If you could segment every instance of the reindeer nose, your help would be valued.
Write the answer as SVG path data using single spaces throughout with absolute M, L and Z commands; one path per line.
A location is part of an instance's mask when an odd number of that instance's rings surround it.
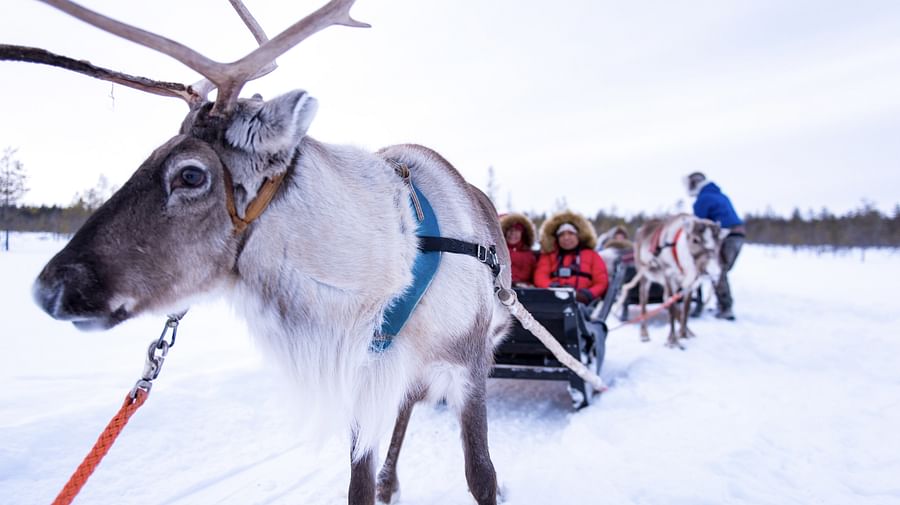
M 44 281 L 39 276 L 35 281 L 32 287 L 32 293 L 34 301 L 48 314 L 54 318 L 59 319 L 57 315 L 64 288 L 61 282 L 54 282 L 51 284 Z
M 35 302 L 48 314 L 56 319 L 71 320 L 85 314 L 90 314 L 102 309 L 96 301 L 96 295 L 100 290 L 96 277 L 87 266 L 77 263 L 73 264 L 55 265 L 52 261 L 45 268 L 34 282 L 32 292 Z

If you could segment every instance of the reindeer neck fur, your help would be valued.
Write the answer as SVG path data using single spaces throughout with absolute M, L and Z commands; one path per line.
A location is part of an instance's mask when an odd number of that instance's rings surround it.
M 307 402 L 332 413 L 321 418 L 333 423 L 336 415 L 373 433 L 358 433 L 361 447 L 376 436 L 376 431 L 389 424 L 396 411 L 381 405 L 365 405 L 373 400 L 398 405 L 411 381 L 401 352 L 383 357 L 368 352 L 368 345 L 388 303 L 411 282 L 411 266 L 417 251 L 415 224 L 408 205 L 407 189 L 384 159 L 355 148 L 325 145 L 307 137 L 300 143 L 298 164 L 284 182 L 281 194 L 250 228 L 236 267 L 237 278 L 235 303 L 265 347 L 298 382 Z M 380 415 L 382 419 L 364 421 L 358 417 Z
M 306 403 L 332 413 L 319 419 L 343 418 L 356 432 L 356 448 L 371 447 L 392 421 L 397 408 L 411 391 L 422 387 L 431 399 L 447 398 L 452 403 L 463 404 L 470 380 L 469 357 L 457 349 L 479 347 L 486 357 L 476 372 L 485 374 L 493 342 L 482 338 L 489 330 L 497 341 L 507 328 L 508 312 L 491 297 L 489 269 L 468 257 L 446 254 L 428 292 L 388 353 L 369 353 L 369 343 L 389 303 L 412 282 L 411 266 L 417 253 L 416 223 L 409 202 L 409 189 L 385 158 L 397 159 L 413 167 L 415 184 L 428 195 L 442 188 L 441 198 L 432 201 L 444 235 L 495 243 L 499 235 L 478 227 L 473 219 L 472 207 L 483 209 L 475 219 L 496 215 L 472 197 L 470 188 L 450 166 L 420 146 L 398 146 L 373 154 L 352 147 L 327 145 L 306 137 L 299 146 L 299 162 L 284 183 L 282 193 L 250 228 L 237 264 L 236 303 L 262 344 L 300 384 Z M 491 320 L 490 328 L 479 328 L 482 320 Z

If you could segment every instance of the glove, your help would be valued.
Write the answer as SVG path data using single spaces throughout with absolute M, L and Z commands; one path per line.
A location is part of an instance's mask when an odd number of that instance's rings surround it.
M 594 298 L 591 292 L 587 288 L 582 288 L 577 291 L 575 296 L 577 301 L 584 304 L 589 304 Z

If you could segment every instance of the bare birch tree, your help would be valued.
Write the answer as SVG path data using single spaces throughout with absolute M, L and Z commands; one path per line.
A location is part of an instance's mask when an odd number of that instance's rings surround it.
M 5 231 L 4 250 L 9 251 L 9 246 L 10 210 L 17 205 L 20 200 L 28 190 L 25 184 L 27 178 L 23 164 L 14 158 L 16 150 L 9 147 L 4 150 L 2 157 L 0 157 L 0 203 L 2 203 L 2 210 L 3 228 Z

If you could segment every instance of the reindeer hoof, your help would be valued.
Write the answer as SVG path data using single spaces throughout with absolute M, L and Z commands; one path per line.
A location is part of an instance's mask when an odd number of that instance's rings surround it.
M 379 488 L 376 494 L 376 505 L 391 505 L 396 504 L 399 500 L 399 492 L 395 490 L 391 492 L 385 492 Z
M 399 499 L 399 486 L 396 479 L 392 479 L 391 483 L 384 482 L 380 479 L 376 486 L 376 503 L 380 505 L 390 505 L 396 503 Z
M 685 350 L 685 348 L 677 339 L 670 337 L 666 344 L 668 348 L 676 349 Z

